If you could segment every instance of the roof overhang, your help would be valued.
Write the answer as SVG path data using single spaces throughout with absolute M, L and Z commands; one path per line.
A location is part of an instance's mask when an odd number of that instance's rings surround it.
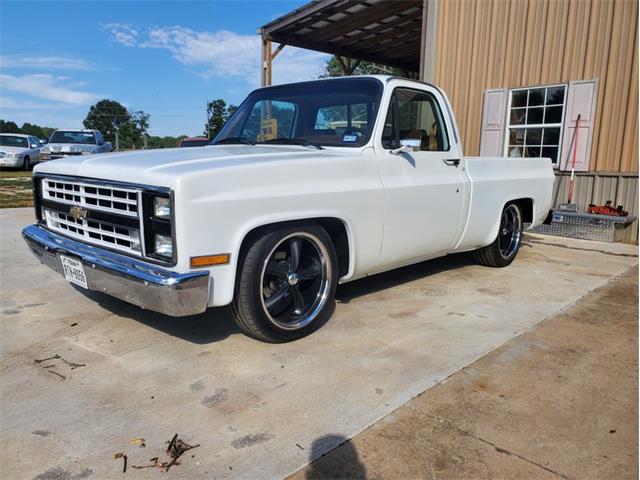
M 361 60 L 374 62 L 415 72 L 419 72 L 422 40 L 424 0 L 370 0 L 364 1 L 342 0 L 314 0 L 291 12 L 263 26 L 260 30 L 263 40 L 271 41 L 293 46 Z

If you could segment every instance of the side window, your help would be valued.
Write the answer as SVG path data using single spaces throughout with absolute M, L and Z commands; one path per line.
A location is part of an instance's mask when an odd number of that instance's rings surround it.
M 416 90 L 399 88 L 395 90 L 392 99 L 392 104 L 386 119 L 382 142 L 385 148 L 392 148 L 396 137 L 399 140 L 408 139 L 420 140 L 420 151 L 448 151 L 450 147 L 445 124 L 442 114 L 435 98 L 429 93 Z

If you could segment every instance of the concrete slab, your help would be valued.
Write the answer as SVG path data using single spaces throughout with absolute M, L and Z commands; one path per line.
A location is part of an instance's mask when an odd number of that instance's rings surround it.
M 638 270 L 636 266 L 585 297 L 580 301 L 456 373 L 443 382 L 412 400 L 363 432 L 292 476 L 289 480 L 349 478 L 353 480 L 369 478 L 381 479 L 416 478 L 461 479 L 524 478 L 528 479 L 565 478 L 638 479 Z
M 123 465 L 112 457 L 116 452 L 126 452 L 130 465 L 141 465 L 162 452 L 176 431 L 188 443 L 201 444 L 172 469 L 187 478 L 280 478 L 292 473 L 309 461 L 311 452 L 317 456 L 334 447 L 338 438 L 350 438 L 441 380 L 575 301 L 638 262 L 637 258 L 526 242 L 517 261 L 506 270 L 475 266 L 466 255 L 451 256 L 366 279 L 340 287 L 335 315 L 329 323 L 311 337 L 286 345 L 266 345 L 241 336 L 222 308 L 194 317 L 177 320 L 151 313 L 98 294 L 86 294 L 69 286 L 64 280 L 38 264 L 19 239 L 19 229 L 32 220 L 30 208 L 0 211 L 2 243 L 0 254 L 2 272 L 0 344 L 1 425 L 5 450 L 15 452 L 0 465 L 2 478 L 55 478 L 58 473 L 109 478 L 119 473 Z M 58 359 L 51 368 L 33 361 L 57 355 L 85 366 L 72 369 Z M 152 469 L 131 471 L 138 478 L 150 478 L 158 473 Z M 134 437 L 145 437 L 146 449 L 128 443 Z M 321 443 L 315 441 L 329 435 L 335 436 Z

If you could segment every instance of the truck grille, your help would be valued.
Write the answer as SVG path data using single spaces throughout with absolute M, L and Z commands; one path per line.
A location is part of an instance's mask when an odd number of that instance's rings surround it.
M 140 236 L 140 230 L 89 219 L 77 219 L 65 213 L 44 208 L 44 212 L 47 225 L 51 230 L 61 233 L 73 238 L 84 241 L 88 243 L 138 255 L 142 255 Z
M 81 206 L 92 209 L 134 217 L 138 217 L 139 199 L 138 191 L 126 188 L 87 184 L 80 182 L 44 178 L 42 184 L 42 194 L 43 198 L 67 204 Z
M 92 245 L 107 248 L 136 256 L 144 256 L 142 236 L 141 201 L 141 190 L 125 186 L 104 184 L 57 177 L 53 178 L 43 177 L 39 189 L 42 202 L 42 219 L 50 230 Z M 82 214 L 77 214 L 74 210 L 78 210 Z

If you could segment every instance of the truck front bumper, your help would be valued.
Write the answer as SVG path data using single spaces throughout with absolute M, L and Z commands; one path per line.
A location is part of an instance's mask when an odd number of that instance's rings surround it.
M 75 241 L 49 231 L 37 225 L 31 225 L 22 230 L 22 235 L 34 255 L 44 264 L 63 275 L 63 270 L 59 256 L 64 255 L 82 261 L 88 289 L 105 293 L 140 307 L 172 316 L 187 316 L 201 313 L 206 310 L 209 297 L 209 273 L 204 271 L 180 274 L 133 258 Z

